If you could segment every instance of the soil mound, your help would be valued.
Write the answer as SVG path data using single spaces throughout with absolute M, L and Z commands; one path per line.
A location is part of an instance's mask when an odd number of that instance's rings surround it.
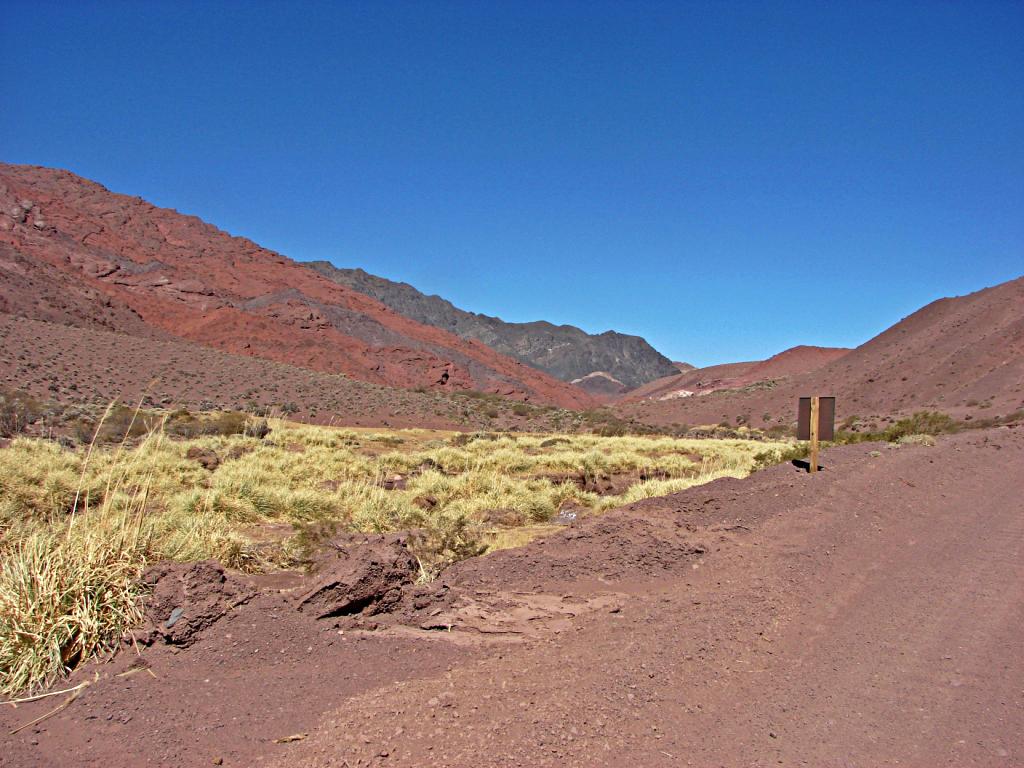
M 159 641 L 178 646 L 190 646 L 207 629 L 232 609 L 250 600 L 257 593 L 253 587 L 226 573 L 223 567 L 213 559 L 186 564 L 167 562 L 159 563 L 146 571 L 142 580 L 153 590 L 145 605 L 146 622 L 144 628 L 135 634 L 136 639 L 146 644 Z
M 312 586 L 296 597 L 297 610 L 321 619 L 359 614 L 367 616 L 393 611 L 402 601 L 403 589 L 414 583 L 418 573 L 417 561 L 407 547 L 404 535 L 350 535 L 330 540 L 316 567 L 317 577 Z

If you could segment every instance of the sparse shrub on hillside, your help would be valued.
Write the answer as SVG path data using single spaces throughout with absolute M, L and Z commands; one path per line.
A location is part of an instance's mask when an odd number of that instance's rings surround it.
M 629 426 L 624 422 L 617 421 L 604 424 L 597 428 L 594 433 L 604 437 L 619 437 L 629 434 Z
M 756 471 L 787 462 L 806 459 L 809 453 L 810 447 L 809 443 L 799 442 L 786 445 L 778 446 L 756 453 L 753 458 L 753 470 Z
M 451 444 L 455 446 L 464 446 L 474 441 L 494 441 L 499 439 L 499 435 L 491 432 L 472 432 L 470 433 L 459 433 L 451 439 Z
M 405 441 L 403 438 L 393 434 L 383 433 L 372 433 L 364 436 L 366 441 L 388 446 L 397 446 L 402 445 Z
M 865 442 L 898 442 L 907 437 L 918 436 L 933 436 L 957 432 L 968 427 L 965 423 L 957 421 L 949 415 L 934 411 L 920 411 L 909 417 L 895 422 L 883 431 L 852 431 L 849 427 L 855 427 L 859 420 L 854 417 L 845 421 L 836 432 L 834 444 L 853 444 Z M 971 428 L 989 426 L 985 424 L 971 424 Z M 999 423 L 997 419 L 992 424 Z
M 584 410 L 579 416 L 580 422 L 589 429 L 592 433 L 607 437 L 619 437 L 629 435 L 639 435 L 654 434 L 659 431 L 644 423 L 623 419 L 607 408 Z
M 960 429 L 960 425 L 951 416 L 935 411 L 923 411 L 913 414 L 910 418 L 902 419 L 891 426 L 883 433 L 886 440 L 896 441 L 905 436 L 918 434 L 927 435 L 935 435 L 955 432 Z
M 11 437 L 25 431 L 27 427 L 41 415 L 43 409 L 40 403 L 25 393 L 0 390 L 0 437 Z
M 547 448 L 556 446 L 561 445 L 566 445 L 570 443 L 569 439 L 563 438 L 552 438 L 544 440 L 540 443 L 540 448 Z
M 844 445 L 868 442 L 881 441 L 885 439 L 881 433 L 859 432 L 854 432 L 841 429 L 836 429 L 833 442 L 838 445 Z
M 794 429 L 790 426 L 785 424 L 774 424 L 766 430 L 766 434 L 771 438 L 777 439 L 787 437 L 792 437 L 795 433 Z
M 259 417 L 267 417 L 271 415 L 272 406 L 259 403 L 259 402 L 253 399 L 250 399 L 246 401 L 242 410 L 251 415 Z
M 105 412 L 97 417 L 83 417 L 75 426 L 75 434 L 80 442 L 101 444 L 116 443 L 143 437 L 151 432 L 160 424 L 162 417 L 153 413 L 119 403 L 114 403 L 107 408 Z
M 192 414 L 186 409 L 179 409 L 165 416 L 161 429 L 168 435 L 186 439 L 193 439 L 209 436 L 249 435 L 261 439 L 269 433 L 269 427 L 265 419 L 256 419 L 237 411 L 230 411 L 213 414 Z M 154 429 L 157 423 L 151 416 L 146 415 L 141 422 Z
M 792 442 L 773 445 L 768 449 L 754 455 L 754 465 L 751 471 L 756 471 L 787 462 L 792 462 L 806 459 L 811 449 L 810 442 Z

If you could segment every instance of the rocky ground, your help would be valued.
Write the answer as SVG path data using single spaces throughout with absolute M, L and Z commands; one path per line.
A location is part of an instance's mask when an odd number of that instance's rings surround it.
M 724 480 L 579 521 L 545 541 L 462 563 L 430 586 L 417 585 L 400 539 L 345 539 L 326 549 L 318 574 L 249 578 L 223 574 L 213 563 L 154 571 L 149 625 L 112 662 L 83 668 L 67 685 L 90 682 L 65 709 L 8 737 L 0 764 L 16 766 L 225 765 L 319 766 L 692 765 L 1019 765 L 1024 759 L 1024 509 L 1018 478 L 1024 475 L 1024 431 L 1005 428 L 941 438 L 935 447 L 862 444 L 830 450 L 814 477 L 788 463 L 740 481 Z M 0 725 L 10 732 L 60 706 L 71 693 L 0 709 Z

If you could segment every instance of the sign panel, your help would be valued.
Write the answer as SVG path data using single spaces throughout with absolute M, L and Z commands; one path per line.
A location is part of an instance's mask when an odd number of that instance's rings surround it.
M 819 397 L 818 439 L 822 441 L 830 441 L 834 439 L 835 403 L 835 397 Z M 797 440 L 810 440 L 811 397 L 806 397 L 799 397 L 797 436 Z

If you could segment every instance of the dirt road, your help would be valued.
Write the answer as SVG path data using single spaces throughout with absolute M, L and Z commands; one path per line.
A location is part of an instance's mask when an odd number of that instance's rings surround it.
M 825 454 L 827 470 L 813 477 L 785 465 L 740 481 L 728 480 L 591 518 L 542 543 L 465 563 L 445 576 L 460 600 L 428 630 L 399 626 L 343 634 L 258 600 L 212 627 L 202 642 L 177 654 L 159 648 L 147 653 L 153 672 L 120 679 L 108 675 L 64 712 L 11 738 L 0 762 L 13 765 L 155 765 L 408 766 L 605 765 L 1020 766 L 1024 757 L 1024 429 L 1003 429 L 944 438 L 934 447 L 848 446 Z M 22 723 L 44 710 L 33 705 L 2 712 L 3 727 Z M 225 641 L 249 626 L 248 635 L 259 655 Z M 273 739 L 295 734 L 301 739 L 276 744 Z

